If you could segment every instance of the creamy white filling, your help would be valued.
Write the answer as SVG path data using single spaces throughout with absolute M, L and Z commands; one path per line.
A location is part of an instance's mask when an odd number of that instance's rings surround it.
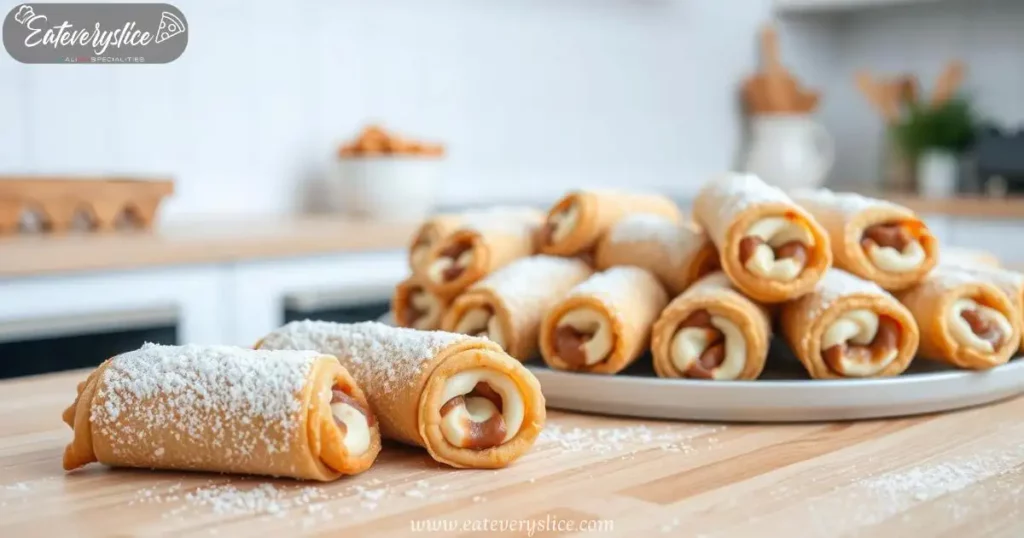
M 582 345 L 582 349 L 586 365 L 593 365 L 605 360 L 612 351 L 613 343 L 613 335 L 609 322 L 603 314 L 588 308 L 580 308 L 569 311 L 561 317 L 557 325 L 559 327 L 568 326 L 580 332 L 592 335 L 588 341 Z
M 464 313 L 456 325 L 455 330 L 456 333 L 484 336 L 499 345 L 500 347 L 505 348 L 506 344 L 499 316 L 492 314 L 488 309 L 482 308 L 473 308 Z
M 725 345 L 725 355 L 722 363 L 712 371 L 712 378 L 717 379 L 736 379 L 742 372 L 746 364 L 746 341 L 741 330 L 731 321 L 725 317 L 712 315 L 710 324 L 723 334 Z M 676 332 L 670 344 L 670 360 L 679 372 L 686 372 L 698 361 L 700 357 L 707 349 L 716 335 L 714 330 L 698 327 L 687 327 Z
M 549 222 L 554 225 L 551 238 L 554 243 L 560 242 L 567 238 L 578 223 L 579 217 L 579 209 L 575 204 L 571 204 L 566 208 L 549 216 Z
M 342 402 L 330 404 L 332 414 L 336 419 L 345 424 L 346 433 L 342 441 L 348 454 L 357 456 L 366 452 L 370 444 L 370 429 L 365 415 L 349 404 Z
M 773 248 L 794 241 L 799 241 L 809 249 L 815 245 L 813 234 L 807 228 L 792 220 L 784 217 L 767 217 L 757 221 L 748 228 L 744 237 L 757 237 L 766 243 L 758 246 L 744 265 L 747 270 L 756 275 L 772 280 L 787 282 L 796 279 L 804 268 L 804 264 L 792 258 L 785 258 L 781 260 L 776 260 Z
M 431 263 L 427 270 L 428 277 L 434 282 L 441 283 L 445 281 L 444 272 L 452 267 L 467 267 L 472 263 L 473 257 L 473 250 L 469 249 L 462 253 L 455 259 L 445 256 L 439 257 Z
M 872 264 L 884 271 L 894 273 L 909 272 L 917 269 L 923 264 L 926 258 L 925 250 L 918 240 L 913 240 L 906 245 L 902 252 L 892 247 L 880 246 L 872 243 L 866 250 L 867 255 Z
M 412 247 L 411 256 L 412 264 L 414 267 L 418 267 L 425 263 L 430 251 L 430 244 L 422 243 Z
M 422 314 L 411 324 L 413 328 L 424 330 L 436 328 L 439 324 L 442 311 L 440 303 L 433 295 L 425 291 L 422 290 L 410 293 L 410 303 L 415 310 Z
M 464 396 L 472 391 L 478 383 L 484 382 L 502 398 L 502 415 L 506 428 L 506 433 L 503 443 L 512 439 L 521 428 L 525 415 L 525 407 L 524 400 L 516 384 L 505 374 L 485 368 L 475 368 L 458 373 L 447 380 L 441 397 L 442 405 L 455 397 Z M 442 418 L 441 433 L 453 446 L 463 446 L 467 433 L 464 420 L 468 416 L 473 422 L 484 422 L 494 416 L 498 409 L 490 400 L 480 397 L 467 397 L 464 405 L 452 410 Z
M 865 309 L 855 309 L 843 313 L 838 319 L 834 321 L 824 333 L 821 342 L 821 350 L 824 351 L 837 345 L 850 344 L 865 346 L 870 345 L 874 340 L 877 334 L 879 325 L 879 318 L 876 312 Z M 892 348 L 880 360 L 867 362 L 854 360 L 844 354 L 840 360 L 839 369 L 841 374 L 860 377 L 873 375 L 885 369 L 898 356 L 899 348 Z
M 1006 317 L 998 310 L 982 305 L 971 299 L 963 298 L 953 302 L 947 314 L 947 321 L 954 340 L 961 345 L 982 353 L 993 353 L 995 349 L 991 342 L 982 339 L 974 333 L 969 324 L 961 315 L 964 310 L 976 310 L 982 318 L 995 323 L 1001 333 L 1007 337 L 1012 334 L 1012 327 Z

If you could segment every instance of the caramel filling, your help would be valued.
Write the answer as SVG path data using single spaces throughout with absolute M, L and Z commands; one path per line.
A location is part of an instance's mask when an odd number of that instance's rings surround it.
M 746 364 L 746 342 L 741 331 L 732 321 L 722 316 L 713 315 L 708 311 L 703 309 L 694 312 L 680 323 L 670 344 L 669 357 L 672 364 L 683 377 L 699 379 L 735 379 L 740 376 Z
M 606 360 L 613 351 L 614 341 L 613 332 L 609 322 L 602 313 L 586 308 L 577 308 L 562 315 L 554 330 L 554 348 L 559 358 L 568 365 L 575 368 L 583 368 L 601 363 Z
M 433 281 L 441 283 L 451 282 L 459 278 L 472 263 L 474 250 L 472 241 L 459 241 L 442 249 L 428 270 L 428 275 Z
M 1013 328 L 1006 316 L 997 310 L 971 299 L 964 298 L 954 301 L 948 314 L 948 323 L 951 336 L 960 345 L 981 353 L 995 353 L 999 348 L 1013 332 Z
M 477 450 L 484 450 L 498 446 L 508 441 L 518 433 L 525 416 L 524 402 L 514 382 L 505 373 L 479 368 L 461 372 L 450 378 L 446 383 L 442 397 L 444 402 L 439 409 L 442 436 L 453 446 Z
M 330 406 L 335 424 L 341 433 L 347 453 L 358 456 L 366 452 L 370 444 L 370 430 L 376 423 L 373 413 L 366 407 L 346 393 L 338 386 L 332 388 Z
M 854 310 L 844 314 L 824 333 L 822 344 L 822 360 L 835 372 L 841 375 L 855 377 L 864 377 L 874 375 L 883 370 L 898 356 L 902 329 L 899 322 L 894 318 L 867 310 Z
M 772 280 L 787 282 L 794 280 L 801 274 L 808 261 L 810 249 L 814 244 L 814 237 L 798 215 L 788 213 L 783 216 L 764 218 L 752 224 L 740 241 L 738 246 L 739 261 L 744 268 L 754 275 Z
M 861 241 L 861 247 L 873 265 L 884 271 L 897 273 L 912 271 L 918 268 L 925 262 L 927 255 L 922 245 L 911 228 L 912 223 L 896 222 L 888 222 L 869 226 L 864 230 Z M 917 227 L 924 226 L 917 223 Z
M 549 214 L 546 222 L 542 230 L 542 239 L 545 244 L 554 244 L 565 240 L 577 225 L 579 220 L 579 209 L 576 205 L 571 203 Z

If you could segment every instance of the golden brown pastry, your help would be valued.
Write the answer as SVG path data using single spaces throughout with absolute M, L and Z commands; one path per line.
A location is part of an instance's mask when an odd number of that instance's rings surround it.
M 424 330 L 435 330 L 440 328 L 442 318 L 449 307 L 450 301 L 431 292 L 424 284 L 422 278 L 414 275 L 401 282 L 397 285 L 391 302 L 393 319 L 398 326 Z
M 674 378 L 681 377 L 716 380 L 750 380 L 759 377 L 765 365 L 772 333 L 770 316 L 765 308 L 739 292 L 723 272 L 715 272 L 702 278 L 668 304 L 653 327 L 651 348 L 656 372 L 659 377 Z
M 832 254 L 827 234 L 814 218 L 779 189 L 768 185 L 754 175 L 731 173 L 713 179 L 702 188 L 694 204 L 694 215 L 698 223 L 704 228 L 719 251 L 722 268 L 739 289 L 752 298 L 765 303 L 775 303 L 794 299 L 811 291 L 832 263 Z
M 537 210 L 520 208 L 508 208 L 501 210 L 495 209 L 466 216 L 457 229 L 439 241 L 429 253 L 424 274 L 424 283 L 434 295 L 450 300 L 484 277 L 518 259 L 527 257 L 534 253 L 539 229 L 543 220 L 543 214 Z
M 148 344 L 137 350 L 117 356 L 103 363 L 79 385 L 76 401 L 64 412 L 63 419 L 74 431 L 74 438 L 64 452 L 64 469 L 71 470 L 95 461 L 112 466 L 254 474 L 326 481 L 369 469 L 381 449 L 379 429 L 362 390 L 334 357 L 313 351 L 259 351 L 223 346 L 164 346 Z
M 719 269 L 718 253 L 705 232 L 694 223 L 677 221 L 655 214 L 637 213 L 626 216 L 613 226 L 600 240 L 595 255 L 595 266 L 602 271 L 614 266 L 631 265 L 648 270 L 657 277 L 673 297 L 681 293 L 691 284 L 704 275 Z
M 494 273 L 471 287 L 454 301 L 442 323 L 442 327 L 445 331 L 486 337 L 495 342 L 514 358 L 525 361 L 535 357 L 537 353 L 539 328 L 544 314 L 568 293 L 570 289 L 590 276 L 593 272 L 586 263 L 577 259 L 539 255 L 518 260 Z
M 594 275 L 571 290 L 566 298 L 555 305 L 545 316 L 540 333 L 540 349 L 545 362 L 554 369 L 609 374 L 618 373 L 637 359 L 648 347 L 652 325 L 667 302 L 667 295 L 662 286 L 650 272 L 633 266 L 620 266 Z
M 1007 296 L 997 287 L 984 281 L 971 273 L 955 267 L 940 266 L 918 285 L 898 294 L 899 299 L 911 311 L 919 326 L 921 335 L 920 356 L 941 361 L 960 368 L 973 369 L 986 369 L 1006 363 L 1021 344 L 1020 317 Z
M 898 375 L 906 370 L 916 353 L 922 335 L 910 312 L 891 295 L 876 284 L 838 269 L 829 269 L 812 292 L 798 299 L 782 305 L 779 318 L 780 330 L 796 356 L 813 379 L 825 379 L 849 377 L 881 377 Z
M 682 220 L 681 212 L 673 201 L 661 195 L 631 193 L 605 190 L 574 191 L 560 200 L 549 210 L 540 243 L 540 251 L 548 255 L 573 256 L 588 253 L 595 247 L 599 239 L 616 223 L 627 215 L 634 213 L 656 214 L 677 222 Z
M 376 322 L 345 324 L 313 321 L 292 322 L 266 336 L 257 346 L 266 349 L 315 349 L 335 354 L 366 390 L 371 407 L 378 418 L 382 434 L 385 438 L 425 448 L 435 460 L 454 467 L 471 468 L 497 468 L 506 466 L 520 457 L 532 446 L 545 422 L 545 402 L 537 379 L 524 367 L 489 340 L 450 333 L 390 327 Z
M 892 291 L 905 289 L 921 281 L 936 264 L 938 257 L 937 242 L 921 219 L 910 209 L 890 202 L 850 193 L 834 193 L 826 189 L 793 193 L 793 199 L 811 214 L 829 234 L 834 266 L 878 284 L 884 289 Z

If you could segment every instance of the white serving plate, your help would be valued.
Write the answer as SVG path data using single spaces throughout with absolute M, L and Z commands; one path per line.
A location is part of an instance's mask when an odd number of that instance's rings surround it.
M 774 351 L 768 362 L 773 365 L 759 380 L 723 382 L 683 379 L 662 379 L 655 376 L 648 357 L 643 357 L 623 373 L 615 376 L 556 371 L 537 361 L 527 365 L 540 382 L 549 407 L 591 413 L 664 419 L 740 422 L 800 422 L 866 419 L 909 415 L 952 410 L 1001 400 L 1024 392 L 1024 357 L 1018 357 L 1005 365 L 983 372 L 956 370 L 918 358 L 902 376 L 876 379 L 830 380 L 809 380 L 790 357 L 781 357 Z

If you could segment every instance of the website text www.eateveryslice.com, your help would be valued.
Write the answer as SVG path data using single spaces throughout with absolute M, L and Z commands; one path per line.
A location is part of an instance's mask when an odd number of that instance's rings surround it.
M 566 532 L 596 533 L 613 531 L 614 524 L 612 520 L 600 519 L 566 519 L 549 516 L 541 519 L 434 519 L 419 519 L 410 521 L 410 528 L 412 532 L 432 533 L 471 532 L 519 533 L 528 536 L 532 536 L 537 533 Z

